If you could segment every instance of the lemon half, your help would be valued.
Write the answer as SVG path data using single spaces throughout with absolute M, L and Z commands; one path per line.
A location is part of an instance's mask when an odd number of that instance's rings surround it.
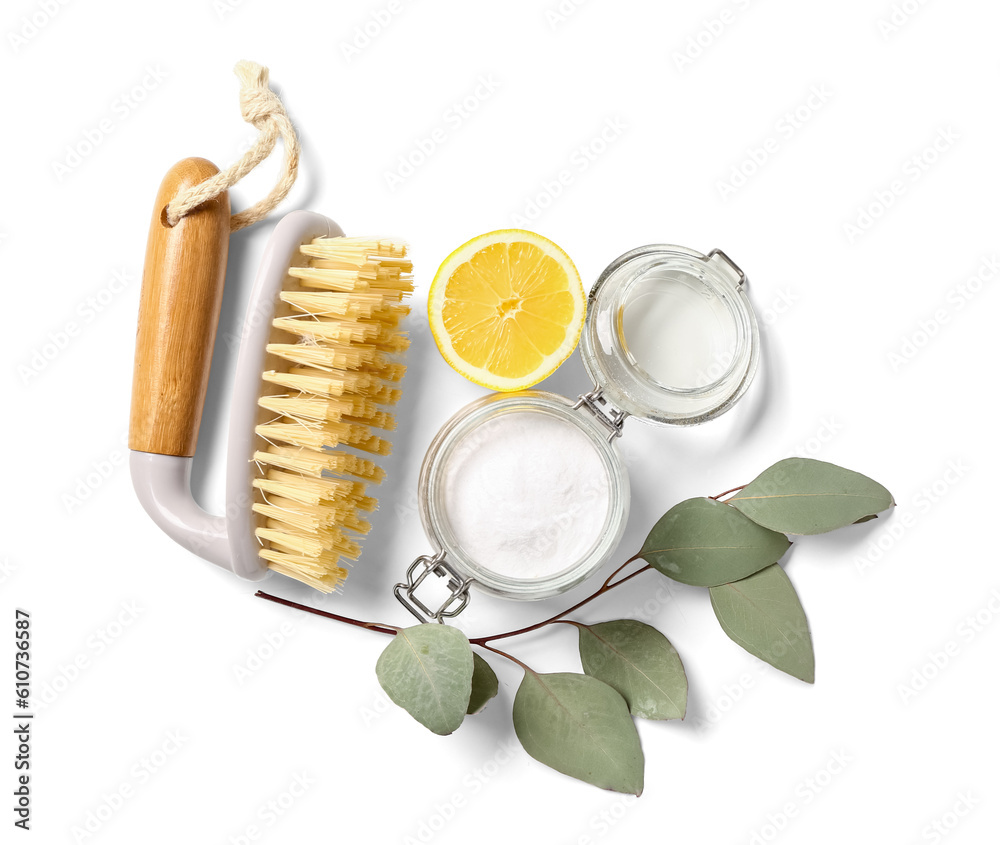
M 527 230 L 505 229 L 482 234 L 462 245 L 443 261 L 430 287 L 428 311 L 431 330 L 442 356 L 457 371 L 477 384 L 499 391 L 512 391 L 530 387 L 550 375 L 572 352 L 579 340 L 586 312 L 586 299 L 579 274 L 568 254 L 550 240 Z

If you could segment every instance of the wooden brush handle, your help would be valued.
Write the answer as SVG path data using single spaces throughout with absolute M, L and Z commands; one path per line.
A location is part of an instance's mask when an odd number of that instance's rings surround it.
M 179 192 L 219 172 L 217 167 L 203 158 L 186 158 L 172 167 L 162 181 L 153 210 L 144 265 L 134 369 L 129 444 L 131 450 L 167 455 L 194 456 L 208 381 L 224 285 L 230 229 L 230 208 L 228 191 L 194 209 L 171 228 L 166 221 L 166 206 Z

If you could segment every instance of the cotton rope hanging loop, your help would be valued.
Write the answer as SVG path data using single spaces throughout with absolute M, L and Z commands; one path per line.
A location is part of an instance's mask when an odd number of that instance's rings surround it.
M 234 232 L 253 224 L 263 218 L 285 198 L 294 183 L 297 173 L 300 151 L 298 138 L 282 103 L 276 94 L 269 88 L 269 69 L 250 61 L 239 61 L 234 70 L 240 81 L 240 105 L 242 118 L 259 130 L 260 134 L 253 146 L 241 159 L 226 169 L 181 193 L 170 202 L 166 210 L 168 223 L 173 226 L 190 211 L 233 186 L 271 154 L 280 135 L 284 142 L 284 156 L 280 177 L 268 195 L 250 207 L 230 217 L 230 230 Z

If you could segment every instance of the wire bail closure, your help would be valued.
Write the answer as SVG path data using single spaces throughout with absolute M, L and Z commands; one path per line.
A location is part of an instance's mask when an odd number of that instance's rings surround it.
M 465 609 L 470 599 L 469 589 L 474 580 L 470 577 L 463 579 L 445 559 L 446 555 L 445 551 L 440 551 L 432 557 L 425 555 L 418 557 L 409 567 L 406 574 L 406 581 L 398 583 L 393 588 L 394 595 L 407 610 L 420 621 L 425 623 L 433 621 L 444 624 L 444 619 L 455 617 Z M 426 578 L 432 573 L 438 577 L 447 579 L 447 584 L 450 594 L 436 610 L 432 610 L 416 595 L 416 591 Z

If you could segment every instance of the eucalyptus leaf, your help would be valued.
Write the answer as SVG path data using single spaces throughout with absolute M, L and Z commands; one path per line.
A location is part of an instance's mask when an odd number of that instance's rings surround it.
M 712 606 L 725 633 L 745 650 L 777 668 L 808 683 L 814 683 L 815 667 L 813 648 L 806 616 L 792 584 L 781 566 L 772 565 L 745 579 L 709 589 Z
M 869 519 L 893 506 L 893 497 L 885 487 L 864 475 L 826 462 L 804 458 L 789 458 L 776 463 L 728 500 L 729 504 L 757 523 L 772 530 L 790 534 L 819 534 Z
M 513 718 L 516 735 L 528 754 L 540 762 L 570 776 L 606 789 L 638 795 L 643 791 L 644 759 L 636 729 L 623 697 L 608 685 L 590 676 L 570 673 L 540 674 L 527 670 L 514 699 Z
M 632 715 L 648 719 L 683 719 L 686 711 L 688 685 L 686 675 L 679 655 L 665 636 L 654 628 L 639 621 L 626 619 L 590 625 L 578 625 L 580 657 L 585 673 L 602 681 L 618 691 L 625 700 Z
M 482 711 L 488 702 L 498 694 L 499 685 L 497 676 L 487 661 L 478 654 L 473 651 L 473 671 L 471 685 L 471 693 L 467 709 L 467 715 L 475 715 Z
M 655 524 L 639 554 L 661 573 L 679 582 L 697 586 L 714 586 L 742 579 L 776 562 L 784 555 L 790 544 L 786 537 L 759 525 L 728 505 L 706 498 L 687 499 L 673 507 Z
M 448 735 L 460 726 L 467 712 L 471 694 L 473 671 L 473 654 L 468 639 L 456 628 L 439 624 L 421 624 L 399 631 L 380 656 L 376 665 L 376 673 L 380 684 L 392 701 L 403 708 L 419 722 L 436 734 Z

